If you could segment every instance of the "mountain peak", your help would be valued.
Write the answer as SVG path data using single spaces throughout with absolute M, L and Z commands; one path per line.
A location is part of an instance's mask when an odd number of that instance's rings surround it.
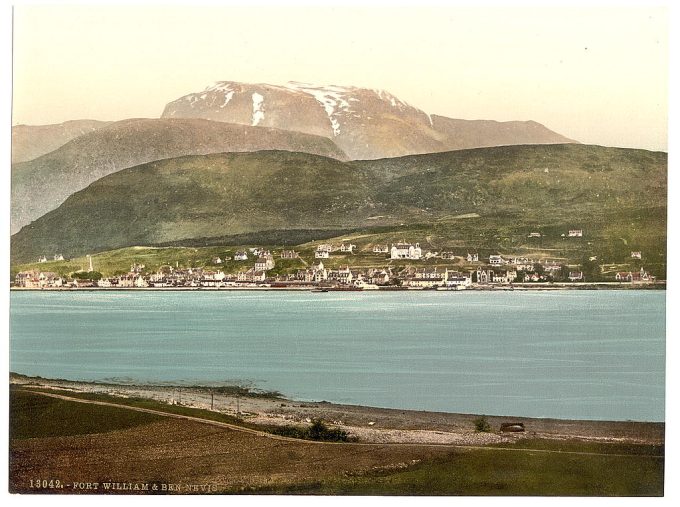
M 494 126 L 490 123 L 480 130 L 480 123 L 438 117 L 440 121 L 385 90 L 333 84 L 325 85 L 295 81 L 279 84 L 256 83 L 252 84 L 233 81 L 217 81 L 202 91 L 186 95 L 166 105 L 162 118 L 199 118 L 246 125 L 270 127 L 324 136 L 331 139 L 352 159 L 371 159 L 494 145 L 573 142 L 538 124 L 518 122 L 503 122 Z

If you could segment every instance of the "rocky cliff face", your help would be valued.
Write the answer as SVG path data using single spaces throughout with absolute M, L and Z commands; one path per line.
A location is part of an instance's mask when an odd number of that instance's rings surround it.
M 247 125 L 273 127 L 329 137 L 352 159 L 372 159 L 422 153 L 447 151 L 455 149 L 510 144 L 534 144 L 574 142 L 534 122 L 482 122 L 452 119 L 439 116 L 431 116 L 385 91 L 345 86 L 318 86 L 294 82 L 284 85 L 254 84 L 220 81 L 201 92 L 189 94 L 168 104 L 162 114 L 163 118 L 200 118 Z

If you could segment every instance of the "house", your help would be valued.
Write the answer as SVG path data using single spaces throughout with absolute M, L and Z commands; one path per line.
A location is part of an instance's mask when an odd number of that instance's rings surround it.
M 633 280 L 633 276 L 632 272 L 628 271 L 630 272 L 617 272 L 616 275 L 616 281 L 623 282 L 632 282 Z
M 468 287 L 472 284 L 472 278 L 471 274 L 466 274 L 458 272 L 449 272 L 445 285 L 450 288 L 455 288 L 460 289 Z
M 579 272 L 569 272 L 568 279 L 573 282 L 580 281 L 584 281 L 584 277 L 582 271 L 577 271 Z
M 18 273 L 15 277 L 15 286 L 25 288 L 40 288 L 39 276 L 39 272 L 32 270 L 30 271 L 23 271 Z
M 237 280 L 241 282 L 262 282 L 266 279 L 266 275 L 264 271 L 259 271 L 253 268 L 251 268 L 244 272 L 239 272 L 237 275 Z
M 40 272 L 38 276 L 38 280 L 40 288 L 49 287 L 61 287 L 63 284 L 63 279 L 53 272 Z
M 134 279 L 134 287 L 139 288 L 145 288 L 149 286 L 149 285 L 145 278 L 140 275 Z
M 380 254 L 385 254 L 389 253 L 389 249 L 388 245 L 376 245 L 372 248 L 373 253 Z
M 244 251 L 237 251 L 234 256 L 234 260 L 237 261 L 243 261 L 248 260 L 248 256 L 246 252 Z
M 639 251 L 632 251 L 631 254 L 631 258 L 637 259 L 641 259 L 641 252 Z
M 257 247 L 253 247 L 255 248 L 249 248 L 248 250 L 255 256 L 259 256 L 261 252 L 259 248 Z
M 576 229 L 572 230 L 569 230 L 568 233 L 568 237 L 582 237 L 583 235 L 583 231 L 580 229 Z
M 477 262 L 479 261 L 479 257 L 478 253 L 476 253 L 472 254 L 468 253 L 466 258 L 467 260 L 467 262 Z
M 63 255 L 61 254 L 56 254 L 53 256 L 53 260 L 56 261 L 63 261 L 64 259 Z
M 416 270 L 412 277 L 408 277 L 405 281 L 405 285 L 410 287 L 431 288 L 443 286 L 446 284 L 448 277 L 448 269 L 445 268 L 443 271 L 439 270 L 436 268 L 424 268 Z
M 550 275 L 553 276 L 558 273 L 562 271 L 562 266 L 558 264 L 544 264 L 542 266 L 545 273 Z
M 260 255 L 255 263 L 255 271 L 266 271 L 274 268 L 275 264 L 273 257 L 269 252 L 266 252 Z
M 390 255 L 390 259 L 404 259 L 419 260 L 422 256 L 422 251 L 420 247 L 419 243 L 414 244 L 401 243 L 393 244 L 391 248 Z
M 489 260 L 489 264 L 492 265 L 501 265 L 505 264 L 505 260 L 503 259 L 501 255 L 490 255 Z
M 213 272 L 215 271 L 204 271 L 202 274 L 202 280 L 217 281 L 223 281 L 226 276 L 224 272 L 220 270 L 220 271 Z
M 505 271 L 493 271 L 491 277 L 491 281 L 494 283 L 504 284 L 508 284 L 513 282 L 517 279 L 517 274 L 516 270 L 507 270 Z
M 280 258 L 285 259 L 295 259 L 299 257 L 299 254 L 293 250 L 283 250 L 282 252 L 281 250 Z
M 451 260 L 455 259 L 455 256 L 453 252 L 442 252 L 441 255 L 441 259 L 447 260 Z
M 368 273 L 366 279 L 369 284 L 380 285 L 389 283 L 390 279 L 390 275 L 386 270 L 382 269 L 371 269 Z
M 223 263 L 223 260 L 218 256 L 212 258 L 212 264 L 219 264 Z
M 530 238 L 539 238 L 541 237 L 541 233 L 537 232 L 532 232 L 527 236 Z
M 340 251 L 342 252 L 349 253 L 353 253 L 353 251 L 356 247 L 356 245 L 349 243 L 348 244 L 342 243 L 340 247 Z
M 315 273 L 313 270 L 309 269 L 301 269 L 297 270 L 295 278 L 298 280 L 306 282 L 310 282 L 315 281 Z
M 476 283 L 483 285 L 493 283 L 506 284 L 514 282 L 517 277 L 517 271 L 513 270 L 497 271 L 493 269 L 486 269 L 479 267 L 476 272 Z
M 312 280 L 316 282 L 326 281 L 328 277 L 328 270 L 324 266 L 323 262 L 320 261 L 318 264 L 313 264 L 311 268 L 312 274 L 313 272 Z
M 656 278 L 648 273 L 641 267 L 640 271 L 618 272 L 616 275 L 616 280 L 621 282 L 642 283 L 649 283 L 654 281 Z
M 39 257 L 38 261 L 39 263 L 43 263 L 47 262 L 47 258 L 43 255 L 44 256 Z
M 320 259 L 325 259 L 329 258 L 330 254 L 331 253 L 333 249 L 331 245 L 327 244 L 321 244 L 317 246 L 315 253 L 315 258 Z
M 544 280 L 545 278 L 537 273 L 533 272 L 535 273 L 526 273 L 524 276 L 524 282 L 536 282 Z
M 345 284 L 349 284 L 353 281 L 354 277 L 353 273 L 348 266 L 341 266 L 336 270 L 332 270 L 328 271 L 327 276 L 328 280 L 333 280 Z

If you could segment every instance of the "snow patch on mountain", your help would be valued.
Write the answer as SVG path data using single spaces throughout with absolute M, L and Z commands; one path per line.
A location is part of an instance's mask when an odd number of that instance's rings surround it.
M 264 117 L 264 108 L 263 110 L 264 97 L 256 92 L 252 94 L 253 107 L 252 120 L 251 126 L 257 126 Z
M 287 87 L 293 90 L 311 95 L 322 105 L 330 121 L 334 136 L 340 135 L 340 123 L 339 118 L 342 113 L 351 112 L 350 107 L 349 100 L 358 101 L 358 99 L 348 98 L 344 96 L 352 90 L 348 88 L 339 86 L 317 86 L 309 84 L 296 82 L 289 82 Z

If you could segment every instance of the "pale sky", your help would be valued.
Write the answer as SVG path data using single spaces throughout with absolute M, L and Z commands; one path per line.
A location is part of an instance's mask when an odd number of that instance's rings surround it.
M 382 88 L 429 113 L 464 119 L 535 120 L 562 134 L 586 143 L 667 151 L 668 30 L 666 9 L 647 7 L 467 7 L 322 7 L 116 6 L 81 6 L 17 5 L 14 12 L 14 85 L 13 124 L 44 124 L 84 118 L 107 120 L 160 116 L 166 103 L 220 80 L 280 84 L 290 80 Z

